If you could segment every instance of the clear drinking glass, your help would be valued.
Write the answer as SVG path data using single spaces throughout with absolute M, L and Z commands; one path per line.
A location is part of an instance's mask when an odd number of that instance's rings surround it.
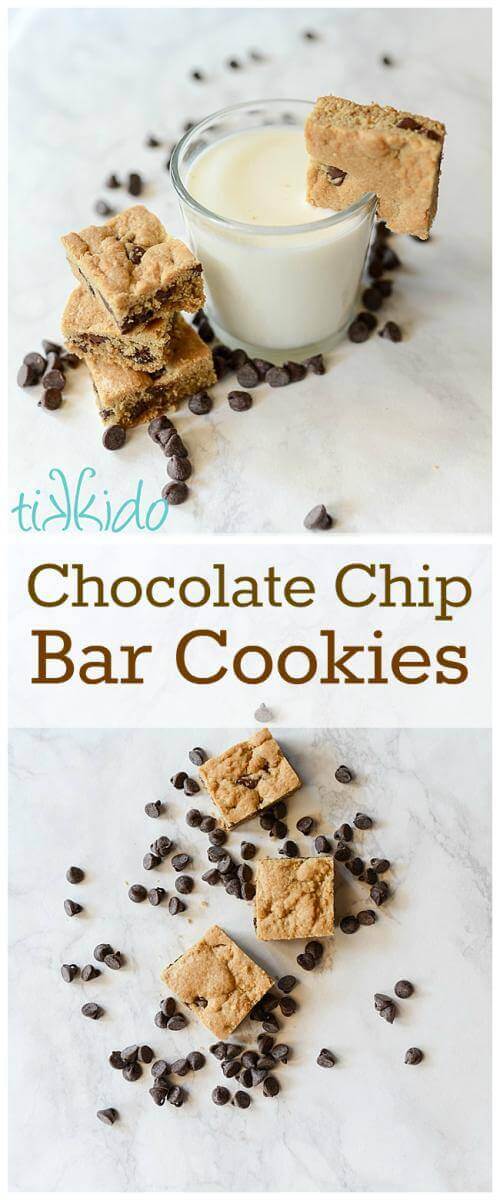
M 358 301 L 360 282 L 372 230 L 376 198 L 369 193 L 342 212 L 327 215 L 311 223 L 292 226 L 262 226 L 230 220 L 205 208 L 189 193 L 189 172 L 196 158 L 210 145 L 235 133 L 267 127 L 303 127 L 312 105 L 307 101 L 268 100 L 239 104 L 207 117 L 184 135 L 176 147 L 171 162 L 171 179 L 178 195 L 189 244 L 203 265 L 207 296 L 207 313 L 218 335 L 232 346 L 241 345 L 251 353 L 279 359 L 281 354 L 309 354 L 334 345 L 349 324 Z

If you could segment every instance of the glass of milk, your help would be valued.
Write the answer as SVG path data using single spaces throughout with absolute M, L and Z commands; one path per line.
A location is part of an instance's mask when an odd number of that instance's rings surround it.
M 362 272 L 372 230 L 376 199 L 371 193 L 338 214 L 309 205 L 305 199 L 308 160 L 302 129 L 312 105 L 305 101 L 273 100 L 239 104 L 208 117 L 183 136 L 172 156 L 171 177 L 179 198 L 190 246 L 203 265 L 207 295 L 206 311 L 220 339 L 271 359 L 310 354 L 330 347 L 339 339 L 352 318 L 358 300 Z

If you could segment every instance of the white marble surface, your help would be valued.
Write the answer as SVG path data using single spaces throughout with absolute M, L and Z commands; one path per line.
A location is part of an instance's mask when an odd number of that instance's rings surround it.
M 215 753 L 234 740 L 234 731 L 15 732 L 11 749 L 11 1186 L 13 1190 L 97 1191 L 481 1191 L 489 1188 L 489 738 L 487 732 L 389 731 L 290 732 L 281 737 L 306 785 L 289 803 L 290 828 L 305 812 L 317 815 L 326 834 L 360 807 L 377 819 L 372 833 L 359 835 L 365 856 L 384 853 L 392 860 L 393 900 L 381 910 L 376 925 L 348 938 L 339 932 L 315 976 L 302 974 L 295 992 L 301 1011 L 283 1023 L 282 1037 L 293 1045 L 293 1058 L 280 1072 L 282 1092 L 274 1102 L 256 1093 L 248 1113 L 213 1106 L 209 1091 L 223 1078 L 215 1061 L 186 1082 L 190 1099 L 182 1110 L 155 1108 L 147 1093 L 148 1077 L 129 1085 L 106 1064 L 109 1051 L 137 1040 L 150 1042 L 157 1053 L 173 1058 L 214 1040 L 193 1018 L 184 1032 L 173 1035 L 155 1028 L 153 1018 L 161 993 L 159 969 L 216 920 L 277 975 L 294 968 L 298 944 L 258 944 L 252 932 L 251 907 L 197 881 L 186 916 L 173 919 L 165 909 L 130 904 L 127 885 L 143 879 L 173 888 L 171 867 L 146 876 L 140 862 L 150 840 L 165 831 L 193 854 L 196 876 L 204 869 L 206 838 L 184 825 L 185 800 L 167 784 L 172 771 L 187 766 L 187 749 L 195 742 Z M 60 962 L 87 963 L 95 943 L 109 939 L 127 955 L 126 968 L 88 984 L 61 982 Z M 373 1012 L 373 991 L 388 991 L 401 976 L 414 980 L 416 991 L 392 1028 Z M 337 888 L 338 914 L 365 906 L 363 886 L 352 881 Z M 80 1016 L 80 1005 L 91 998 L 103 1002 L 107 1015 L 95 1025 Z M 143 814 L 144 802 L 166 797 L 169 815 L 154 823 Z M 100 1125 L 94 1113 L 103 1105 L 116 1105 L 122 1118 L 112 1129 Z M 357 771 L 357 784 L 343 789 L 332 777 L 340 761 Z M 329 1073 L 316 1066 L 315 1057 L 323 1044 L 338 1054 L 338 1065 Z M 418 1069 L 403 1065 L 404 1050 L 420 1044 L 427 1057 Z M 85 914 L 67 919 L 62 901 L 69 893 L 84 902 Z M 64 880 L 70 863 L 86 868 L 86 882 L 72 889 Z M 248 1044 L 256 1027 L 246 1021 L 237 1035 Z M 254 838 L 267 851 L 277 851 L 257 827 Z M 254 822 L 244 832 L 254 837 Z
M 133 435 L 123 453 L 111 455 L 103 450 L 89 382 L 82 370 L 74 379 L 63 410 L 50 416 L 37 408 L 32 393 L 19 391 L 14 380 L 19 360 L 45 336 L 57 337 L 60 313 L 72 283 L 58 240 L 60 233 L 88 224 L 108 171 L 142 170 L 148 182 L 144 198 L 174 231 L 181 232 L 180 216 L 164 165 L 165 152 L 144 149 L 144 136 L 150 129 L 174 142 L 186 118 L 196 119 L 229 103 L 268 96 L 313 97 L 332 90 L 360 101 L 376 100 L 439 117 L 449 127 L 438 216 L 429 246 L 398 238 L 403 263 L 387 315 L 402 321 L 405 344 L 393 345 L 375 337 L 361 347 L 344 342 L 331 356 L 327 375 L 279 392 L 259 388 L 252 411 L 240 417 L 228 409 L 224 384 L 215 389 L 216 403 L 210 418 L 195 418 L 183 410 L 178 423 L 193 456 L 195 476 L 190 503 L 169 514 L 169 533 L 297 532 L 310 505 L 322 499 L 336 516 L 337 531 L 482 532 L 489 530 L 489 378 L 488 374 L 489 160 L 489 14 L 487 10 L 149 10 L 91 9 L 14 11 L 11 22 L 11 477 L 13 497 L 23 488 L 47 490 L 47 470 L 57 464 L 73 479 L 83 465 L 91 464 L 116 503 L 130 494 L 131 484 L 144 477 L 149 497 L 157 496 L 166 478 L 165 461 L 141 430 Z M 222 65 L 229 55 L 244 57 L 251 46 L 267 51 L 268 62 L 231 72 Z M 307 44 L 298 34 L 308 26 L 321 30 L 321 42 Z M 189 69 L 197 65 L 208 71 L 205 86 L 189 81 Z M 394 68 L 383 68 L 379 58 L 385 51 L 395 56 Z

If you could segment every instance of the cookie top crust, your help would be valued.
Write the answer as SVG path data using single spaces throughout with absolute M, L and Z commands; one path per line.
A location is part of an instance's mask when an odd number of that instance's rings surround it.
M 284 755 L 279 745 L 267 728 L 263 728 L 247 739 L 230 747 L 220 755 L 208 759 L 198 772 L 220 812 L 225 827 L 233 826 L 298 789 L 301 785 L 300 778 Z
M 201 265 L 184 244 L 167 233 L 159 219 L 142 205 L 136 205 L 115 216 L 101 226 L 91 225 L 78 232 L 70 232 L 61 239 L 69 258 L 77 265 L 84 277 L 95 283 L 105 301 L 110 301 L 114 312 L 124 318 L 131 308 L 159 292 L 167 292 L 183 273 L 191 270 L 201 272 Z
M 74 289 L 68 299 L 61 319 L 61 331 L 64 338 L 70 340 L 77 334 L 93 333 L 99 337 L 117 339 L 132 343 L 151 339 L 162 341 L 174 322 L 174 313 L 151 321 L 146 327 L 119 334 L 114 320 L 82 284 Z
M 331 936 L 334 930 L 334 870 L 333 859 L 325 857 L 298 859 L 265 859 L 258 862 L 256 878 L 256 935 L 263 940 L 273 940 Z
M 403 110 L 398 110 L 390 106 L 381 106 L 375 103 L 364 105 L 336 96 L 324 96 L 317 100 L 311 113 L 307 119 L 305 128 L 307 151 L 314 157 L 319 157 L 316 151 L 316 135 L 322 131 L 326 134 L 333 125 L 342 128 L 356 128 L 364 130 L 383 131 L 390 130 L 403 140 L 402 134 L 413 133 L 425 137 L 435 140 L 443 141 L 446 131 L 444 125 L 439 121 Z
M 218 1038 L 228 1037 L 273 984 L 273 979 L 263 970 L 217 925 L 213 925 L 196 944 L 161 972 L 161 978 L 178 998 L 191 1009 L 202 1023 Z

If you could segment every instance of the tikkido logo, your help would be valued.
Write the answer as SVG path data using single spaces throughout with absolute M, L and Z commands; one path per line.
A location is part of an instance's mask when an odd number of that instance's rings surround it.
M 168 501 L 161 497 L 148 501 L 144 493 L 144 481 L 139 478 L 134 492 L 116 506 L 112 501 L 107 488 L 93 491 L 93 482 L 97 477 L 97 471 L 89 466 L 82 468 L 73 483 L 61 468 L 55 467 L 48 472 L 49 485 L 46 490 L 36 487 L 30 497 L 25 491 L 20 491 L 17 502 L 11 510 L 20 531 L 29 533 L 64 532 L 120 533 L 133 528 L 144 532 L 157 533 L 165 524 L 169 509 Z

